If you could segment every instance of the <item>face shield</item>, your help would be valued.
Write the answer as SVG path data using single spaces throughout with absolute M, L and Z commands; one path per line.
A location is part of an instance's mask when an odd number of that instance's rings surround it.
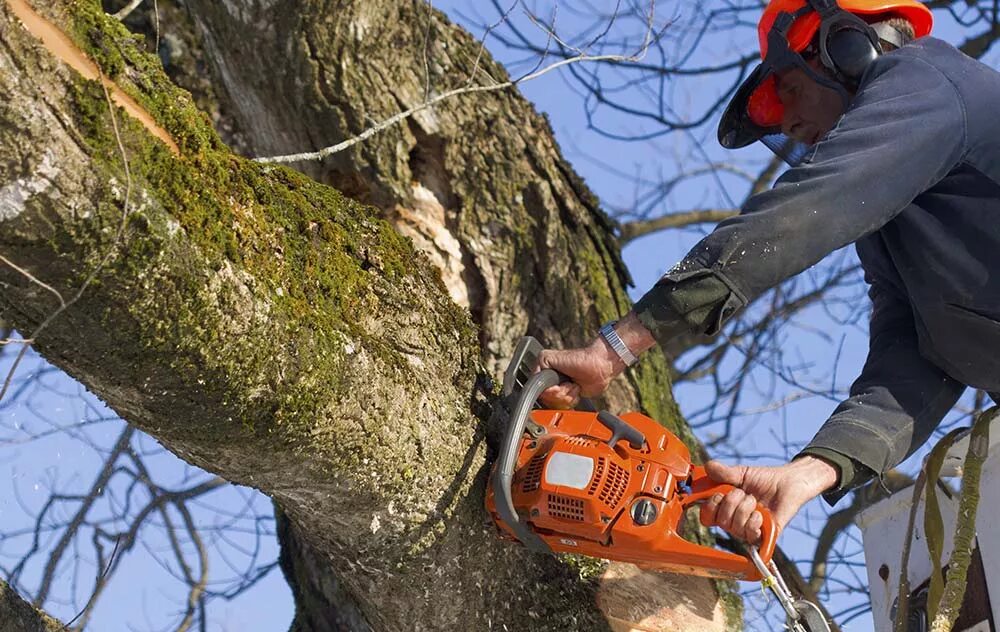
M 787 34 L 795 20 L 802 14 L 812 10 L 807 8 L 794 14 L 783 13 L 778 16 L 768 34 L 766 57 L 739 87 L 721 119 L 718 134 L 720 144 L 727 149 L 741 148 L 759 140 L 791 166 L 798 166 L 811 151 L 811 146 L 793 139 L 782 132 L 781 126 L 784 115 L 784 108 L 778 96 L 777 79 L 781 74 L 796 68 L 803 70 L 811 79 L 822 85 L 836 90 L 847 103 L 851 97 L 845 88 L 834 80 L 822 76 L 810 67 L 803 55 L 789 48 Z

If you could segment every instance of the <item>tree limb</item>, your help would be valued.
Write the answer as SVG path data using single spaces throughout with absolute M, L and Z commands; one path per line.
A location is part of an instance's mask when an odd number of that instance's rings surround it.
M 628 222 L 621 225 L 619 239 L 623 246 L 638 238 L 657 231 L 673 228 L 680 228 L 703 223 L 716 223 L 733 216 L 737 215 L 740 211 L 729 209 L 701 209 L 665 215 L 651 219 Z

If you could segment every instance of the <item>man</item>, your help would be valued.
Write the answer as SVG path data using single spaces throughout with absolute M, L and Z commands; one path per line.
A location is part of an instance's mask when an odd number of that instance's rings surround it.
M 759 538 L 758 500 L 770 509 L 782 529 L 804 503 L 822 493 L 831 502 L 896 465 L 923 443 L 968 386 L 1000 393 L 1000 115 L 1000 75 L 929 35 L 932 19 L 927 8 L 911 0 L 772 0 L 758 24 L 763 61 L 736 94 L 719 127 L 720 143 L 731 149 L 761 140 L 793 165 L 770 190 L 750 199 L 737 217 L 724 221 L 646 294 L 626 317 L 608 327 L 585 349 L 544 352 L 540 365 L 557 369 L 574 380 L 546 391 L 542 401 L 551 406 L 571 406 L 579 396 L 596 396 L 643 351 L 688 330 L 715 334 L 733 313 L 771 287 L 800 272 L 842 246 L 855 242 L 873 301 L 868 360 L 851 393 L 793 462 L 779 467 L 731 467 L 715 462 L 707 464 L 712 478 L 740 488 L 703 506 L 702 519 L 750 542 Z

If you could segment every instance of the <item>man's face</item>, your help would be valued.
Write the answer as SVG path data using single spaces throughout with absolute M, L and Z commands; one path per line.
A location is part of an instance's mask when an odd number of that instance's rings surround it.
M 786 136 L 808 145 L 813 145 L 825 136 L 834 126 L 845 111 L 843 100 L 837 91 L 816 82 L 802 68 L 795 68 L 776 75 L 778 96 L 784 108 L 784 114 L 781 126 L 783 132 Z M 818 74 L 826 74 L 818 59 L 814 58 L 806 62 Z

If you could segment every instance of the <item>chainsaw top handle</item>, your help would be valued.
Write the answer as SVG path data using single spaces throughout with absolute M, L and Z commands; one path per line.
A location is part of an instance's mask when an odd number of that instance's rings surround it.
M 691 471 L 690 485 L 691 493 L 681 495 L 682 506 L 686 509 L 693 505 L 706 502 L 715 494 L 725 495 L 737 488 L 728 484 L 717 483 L 710 478 L 703 466 L 693 465 Z M 771 513 L 767 508 L 758 503 L 756 511 L 760 513 L 763 519 L 761 530 L 761 540 L 757 547 L 761 558 L 766 562 L 770 561 L 774 552 L 778 536 L 778 529 Z M 750 575 L 758 575 L 755 569 Z M 749 563 L 747 559 L 740 556 L 745 561 Z
M 511 413 L 511 418 L 503 439 L 498 460 L 491 480 L 496 510 L 505 523 L 513 530 L 518 540 L 532 550 L 543 552 L 551 552 L 551 548 L 522 521 L 513 505 L 511 486 L 519 448 L 526 422 L 536 400 L 545 389 L 560 383 L 560 375 L 552 369 L 545 369 L 531 376 L 524 384 Z

